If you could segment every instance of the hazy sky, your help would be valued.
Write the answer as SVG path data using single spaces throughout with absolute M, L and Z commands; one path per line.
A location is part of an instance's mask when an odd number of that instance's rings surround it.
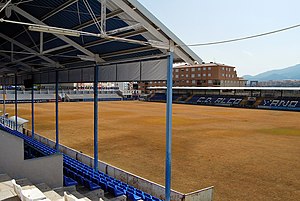
M 298 24 L 300 24 L 300 0 L 204 0 L 138 0 L 149 10 L 185 43 L 190 44 L 211 42 L 236 38 L 275 30 Z M 291 66 L 300 63 L 300 27 L 288 31 L 254 39 L 231 43 L 218 45 L 195 47 L 191 48 L 206 62 L 213 61 L 230 65 L 236 66 L 239 76 L 250 74 L 254 75 L 267 70 Z

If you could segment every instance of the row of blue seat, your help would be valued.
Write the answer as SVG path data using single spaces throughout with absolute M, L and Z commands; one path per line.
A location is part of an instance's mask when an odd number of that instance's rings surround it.
M 91 167 L 68 156 L 63 153 L 64 177 L 64 184 L 67 186 L 80 184 L 86 187 L 91 190 L 100 189 L 100 188 L 107 192 L 111 193 L 115 196 L 125 195 L 131 200 L 136 201 L 142 199 L 148 201 L 161 201 L 161 200 L 129 185 L 125 183 L 99 171 L 96 171 Z M 19 132 L 6 127 L 0 124 L 1 129 L 6 131 L 25 140 L 25 142 L 34 147 L 38 150 L 45 155 L 50 155 L 56 153 L 57 151 L 40 142 L 33 139 Z
M 141 199 L 149 201 L 159 201 L 161 200 L 150 195 L 123 182 L 101 172 L 97 171 L 90 167 L 68 156 L 64 156 L 65 162 L 64 173 L 68 176 L 72 178 L 80 183 L 84 183 L 83 178 L 86 178 L 93 182 L 88 185 L 92 188 L 100 188 L 107 192 L 114 194 L 114 196 L 127 195 L 129 199 L 136 201 Z

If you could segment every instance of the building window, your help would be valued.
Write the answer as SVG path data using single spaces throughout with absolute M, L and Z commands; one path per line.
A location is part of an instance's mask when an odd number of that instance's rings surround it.
M 198 77 L 201 77 L 201 74 L 198 74 Z
M 184 69 L 181 69 L 181 71 L 184 71 Z
M 197 82 L 194 80 L 192 80 L 192 83 L 195 84 Z
M 200 69 L 202 68 L 198 68 L 198 71 L 202 70 Z
M 193 73 L 195 70 L 195 68 L 190 69 L 192 70 Z
M 190 77 L 188 76 L 190 75 L 186 74 L 186 78 Z
M 209 72 L 208 77 L 211 77 L 211 74 Z
M 222 77 L 226 76 L 224 75 L 226 74 L 222 74 Z
M 190 71 L 188 70 L 190 69 L 186 68 L 186 72 Z
M 204 67 L 203 70 L 206 70 L 206 67 Z
M 175 78 L 179 78 L 179 75 L 175 75 Z
M 206 77 L 206 74 L 203 74 L 203 77 Z
M 179 72 L 179 69 L 176 69 L 175 72 Z
M 226 71 L 228 71 L 228 68 L 226 68 Z
M 212 80 L 208 80 L 208 84 L 212 84 L 213 83 Z
M 191 74 L 191 77 L 194 78 L 195 76 L 195 74 Z
M 189 80 L 186 80 L 186 83 L 189 83 Z
M 225 70 L 223 66 L 222 68 L 223 72 Z
M 211 67 L 208 67 L 208 70 L 211 70 Z
M 184 74 L 181 74 L 181 77 L 184 77 Z
M 228 71 L 230 72 L 231 70 L 229 67 Z
M 150 84 L 152 84 L 152 81 L 150 81 Z

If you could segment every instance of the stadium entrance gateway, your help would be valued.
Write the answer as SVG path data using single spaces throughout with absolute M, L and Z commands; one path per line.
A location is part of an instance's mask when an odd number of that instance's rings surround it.
M 15 86 L 15 121 L 18 126 L 18 95 L 17 86 L 24 85 L 31 89 L 32 136 L 34 139 L 34 84 L 55 84 L 56 150 L 60 150 L 59 140 L 58 103 L 59 105 L 58 89 L 59 83 L 94 83 L 94 169 L 98 171 L 98 82 L 119 82 L 132 81 L 167 80 L 166 149 L 165 200 L 171 200 L 171 160 L 172 122 L 172 67 L 174 62 L 185 62 L 189 64 L 199 63 L 203 61 L 181 41 L 136 0 L 94 0 L 66 1 L 62 4 L 59 0 L 41 1 L 27 1 L 15 3 L 10 0 L 4 4 L 0 4 L 0 51 L 0 66 L 1 86 Z M 52 9 L 48 9 L 51 3 Z

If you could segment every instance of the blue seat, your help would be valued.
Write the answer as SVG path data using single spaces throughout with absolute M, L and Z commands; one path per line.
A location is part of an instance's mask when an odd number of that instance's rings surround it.
M 74 178 L 79 184 L 84 185 L 84 178 L 80 175 L 75 173 L 75 178 Z
M 121 196 L 126 194 L 126 191 L 122 188 L 118 186 L 116 186 L 113 193 L 115 197 Z
M 100 188 L 107 192 L 108 191 L 107 182 L 105 180 L 101 179 L 100 180 L 98 184 L 102 187 Z
M 139 192 L 137 190 L 135 194 L 139 196 L 140 196 L 144 201 L 145 197 L 143 192 Z
M 107 182 L 107 191 L 113 194 L 114 194 L 115 189 L 115 185 L 112 184 L 114 183 Z
M 88 189 L 93 190 L 101 188 L 105 191 L 111 193 L 115 196 L 125 195 L 126 194 L 130 200 L 135 201 L 142 199 L 146 201 L 162 201 L 159 199 L 151 196 L 151 195 L 144 192 L 124 183 L 100 171 L 96 171 L 91 167 L 68 156 L 63 153 L 63 160 L 64 184 L 65 186 L 74 185 L 80 184 L 86 186 Z M 29 145 L 34 147 L 37 151 L 45 155 L 55 154 L 57 151 L 40 142 L 17 131 L 15 131 L 1 125 L 0 124 L 0 128 L 8 132 L 25 140 Z
M 141 200 L 141 197 L 131 192 L 127 191 L 126 196 L 127 194 L 128 199 L 132 201 L 136 201 Z
M 145 199 L 148 198 L 152 200 L 152 196 L 151 195 L 144 192 Z
M 76 180 L 76 178 L 77 174 L 71 170 L 69 170 L 69 175 L 71 178 Z
M 90 190 L 96 190 L 101 188 L 101 187 L 91 181 L 87 179 L 84 179 L 84 186 L 88 188 Z
M 146 197 L 145 196 L 145 201 L 153 201 L 152 198 Z
M 73 186 L 78 184 L 76 181 L 71 178 L 64 176 L 64 186 L 68 186 L 66 187 L 70 186 Z

